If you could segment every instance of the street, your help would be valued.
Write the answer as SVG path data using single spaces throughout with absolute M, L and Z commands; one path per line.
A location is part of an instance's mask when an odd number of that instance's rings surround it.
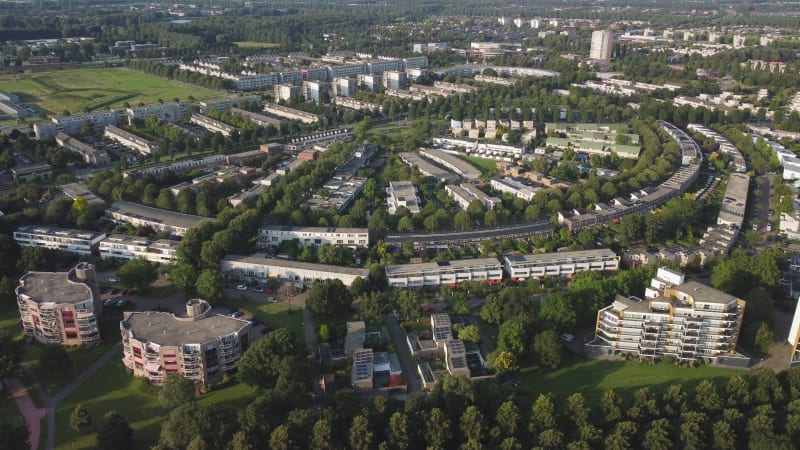
M 408 393 L 421 392 L 421 387 L 417 374 L 416 365 L 413 363 L 409 349 L 406 341 L 405 334 L 393 314 L 386 314 L 386 320 L 387 326 L 390 336 L 403 371 L 404 378 L 408 388 Z

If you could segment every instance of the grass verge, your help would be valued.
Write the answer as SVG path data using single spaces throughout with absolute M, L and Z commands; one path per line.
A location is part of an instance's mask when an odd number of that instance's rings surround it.
M 246 317 L 254 317 L 273 328 L 288 328 L 299 336 L 304 336 L 302 323 L 303 321 L 302 308 L 283 304 L 269 303 L 257 301 L 252 301 L 244 299 L 226 299 L 223 303 L 228 307 L 240 310 L 244 313 Z

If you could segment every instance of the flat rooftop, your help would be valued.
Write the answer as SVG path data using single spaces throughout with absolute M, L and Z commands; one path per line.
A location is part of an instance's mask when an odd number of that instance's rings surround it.
M 458 174 L 469 179 L 475 179 L 480 178 L 481 171 L 471 164 L 459 158 L 459 157 L 443 151 L 434 149 L 424 149 L 419 151 L 421 155 L 451 166 L 452 169 L 460 173 Z
M 332 227 L 312 227 L 294 226 L 272 225 L 267 225 L 262 228 L 262 230 L 271 231 L 305 232 L 314 234 L 329 233 L 367 233 L 369 232 L 368 228 L 348 228 L 342 227 L 343 228 Z
M 212 218 L 186 214 L 155 208 L 122 200 L 116 200 L 107 211 L 114 212 L 135 218 L 181 228 L 191 228 L 205 221 L 215 220 Z
M 609 249 L 597 249 L 595 250 L 587 250 L 526 255 L 515 255 L 505 256 L 505 260 L 512 265 L 526 263 L 549 264 L 567 262 L 575 262 L 587 260 L 602 260 L 613 259 L 617 257 L 615 253 Z
M 433 177 L 442 180 L 454 180 L 459 178 L 459 176 L 436 165 L 421 157 L 419 154 L 407 152 L 405 153 L 400 153 L 401 159 L 407 164 L 415 167 L 424 175 Z
M 18 228 L 15 232 L 20 233 L 24 233 L 38 235 L 44 235 L 52 237 L 61 237 L 91 241 L 101 238 L 106 234 L 99 232 L 90 231 L 38 225 L 25 225 Z
M 16 292 L 21 295 L 26 295 L 32 300 L 37 302 L 68 303 L 74 303 L 88 300 L 92 300 L 92 293 L 90 288 L 84 283 L 70 279 L 68 272 L 29 272 L 21 278 L 21 284 L 17 287 Z
M 122 322 L 122 326 L 131 331 L 133 336 L 140 340 L 146 341 L 168 346 L 178 346 L 184 344 L 199 344 L 215 340 L 221 336 L 238 332 L 249 325 L 247 321 L 217 314 L 208 316 L 198 320 L 181 319 L 171 313 L 152 311 L 133 312 Z
M 344 274 L 365 277 L 370 273 L 367 269 L 312 263 L 279 259 L 268 258 L 252 256 L 228 255 L 221 260 L 232 263 L 236 263 L 278 267 L 286 269 L 293 269 Z
M 502 268 L 502 264 L 495 258 L 476 258 L 474 259 L 455 260 L 434 262 L 394 265 L 386 266 L 386 275 L 391 275 L 409 272 L 421 272 L 425 271 L 438 273 L 441 272 L 456 271 L 462 269 Z

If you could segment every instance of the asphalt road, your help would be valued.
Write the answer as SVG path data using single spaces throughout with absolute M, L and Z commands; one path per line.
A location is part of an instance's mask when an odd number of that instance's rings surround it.
M 417 373 L 416 366 L 413 364 L 409 348 L 406 341 L 404 332 L 393 315 L 394 314 L 386 314 L 386 321 L 388 330 L 402 369 L 407 386 L 408 393 L 420 392 L 421 388 Z

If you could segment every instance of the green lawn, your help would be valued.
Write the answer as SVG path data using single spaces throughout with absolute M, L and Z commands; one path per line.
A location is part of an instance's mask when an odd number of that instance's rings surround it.
M 242 299 L 228 299 L 224 301 L 224 305 L 242 311 L 247 318 L 253 316 L 263 323 L 267 324 L 273 328 L 279 328 L 283 327 L 288 328 L 302 338 L 304 335 L 302 321 L 303 323 L 302 308 L 296 306 L 292 306 L 281 304 L 251 301 Z
M 240 48 L 246 49 L 251 48 L 273 48 L 281 46 L 279 43 L 268 42 L 246 41 L 233 42 Z
M 147 104 L 154 103 L 161 99 L 169 101 L 176 97 L 185 102 L 191 94 L 197 101 L 223 97 L 224 93 L 121 68 L 105 68 L 103 69 L 82 69 L 51 71 L 0 76 L 0 89 L 19 95 L 21 100 L 51 114 L 61 115 L 65 109 L 73 114 L 83 113 L 85 109 L 93 110 L 121 109 L 126 102 L 133 104 L 143 103 Z
M 493 171 L 496 171 L 497 166 L 496 165 L 497 161 L 492 159 L 476 157 L 466 156 L 460 156 L 460 158 L 479 168 L 482 174 L 486 174 Z
M 93 431 L 86 434 L 79 433 L 69 428 L 69 415 L 77 404 L 81 403 L 89 410 L 94 424 L 98 423 L 105 412 L 115 409 L 126 418 L 134 431 L 134 449 L 148 449 L 158 440 L 161 424 L 166 420 L 168 413 L 159 404 L 155 388 L 143 387 L 142 382 L 133 380 L 127 369 L 123 365 L 120 359 L 114 359 L 99 371 L 86 383 L 60 404 L 56 411 L 56 449 L 87 449 L 95 447 L 95 435 Z M 211 392 L 200 399 L 200 404 L 226 403 L 235 410 L 240 409 L 252 398 L 253 390 L 247 386 L 234 382 L 224 388 Z
M 586 360 L 573 355 L 574 360 L 565 367 L 555 371 L 545 371 L 535 368 L 525 368 L 517 378 L 520 383 L 520 395 L 534 397 L 541 393 L 549 392 L 562 399 L 577 391 L 583 393 L 591 405 L 598 400 L 604 390 L 611 389 L 622 390 L 621 394 L 626 397 L 630 396 L 634 390 L 644 386 L 656 391 L 662 391 L 672 383 L 687 383 L 691 386 L 705 379 L 723 381 L 733 375 L 746 373 L 740 370 L 716 368 L 707 366 L 696 368 L 679 367 L 672 364 L 664 363 L 653 365 L 644 363 L 619 361 Z

